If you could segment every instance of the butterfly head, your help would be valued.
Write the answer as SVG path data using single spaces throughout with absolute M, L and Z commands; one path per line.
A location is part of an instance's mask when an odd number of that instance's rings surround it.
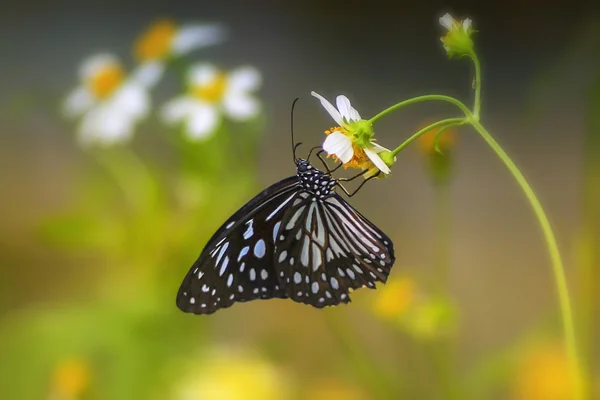
M 297 159 L 296 162 L 297 170 L 297 174 L 301 181 L 304 187 L 304 189 L 314 194 L 318 198 L 322 198 L 331 194 L 336 184 L 336 180 L 323 172 L 312 166 L 309 161 L 302 159 Z

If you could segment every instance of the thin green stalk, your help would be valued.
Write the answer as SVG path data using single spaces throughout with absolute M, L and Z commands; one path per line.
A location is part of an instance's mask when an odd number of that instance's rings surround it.
M 90 152 L 96 160 L 110 175 L 121 190 L 126 200 L 134 211 L 138 211 L 153 203 L 152 201 L 156 200 L 156 183 L 152 175 L 143 162 L 136 154 L 127 147 L 115 148 L 108 149 L 94 149 Z
M 455 105 L 465 113 L 465 115 L 470 115 L 470 110 L 463 103 L 456 99 L 452 97 L 443 95 L 423 95 L 403 101 L 392 106 L 384 110 L 370 119 L 369 122 L 373 124 L 386 115 L 392 112 L 409 105 L 427 101 L 442 101 L 450 103 Z
M 420 137 L 422 135 L 436 128 L 443 127 L 449 125 L 462 125 L 467 122 L 465 118 L 451 118 L 442 120 L 432 124 L 420 130 L 405 141 L 391 152 L 395 156 L 413 141 Z M 466 113 L 470 113 L 468 109 Z
M 441 295 L 445 295 L 449 285 L 450 253 L 450 239 L 451 235 L 450 220 L 451 216 L 450 203 L 450 186 L 445 182 L 436 182 L 434 186 L 434 192 L 435 232 L 435 258 L 436 274 L 438 278 L 438 289 Z
M 575 388 L 574 399 L 578 400 L 582 398 L 582 391 L 580 385 L 580 366 L 578 358 L 577 345 L 571 302 L 564 267 L 555 237 L 549 221 L 542 206 L 534 192 L 525 178 L 518 168 L 506 153 L 483 126 L 477 120 L 473 119 L 469 122 L 503 162 L 515 179 L 523 191 L 530 203 L 541 227 L 547 246 L 552 265 L 553 273 L 557 288 L 565 338 L 566 349 L 570 365 L 574 374 Z
M 343 310 L 326 310 L 324 317 L 331 331 L 335 336 L 338 341 L 346 350 L 345 354 L 352 359 L 352 365 L 358 369 L 358 378 L 363 380 L 364 384 L 368 386 L 370 390 L 376 399 L 386 399 L 399 394 L 399 385 L 398 378 L 395 374 L 392 381 L 385 371 L 375 365 L 374 361 L 370 358 L 362 343 L 355 337 L 354 330 L 349 327 L 347 322 L 343 320 Z
M 475 120 L 479 120 L 481 100 L 481 68 L 479 60 L 475 52 L 472 52 L 470 56 L 473 62 L 475 69 L 475 90 L 474 109 L 473 113 Z

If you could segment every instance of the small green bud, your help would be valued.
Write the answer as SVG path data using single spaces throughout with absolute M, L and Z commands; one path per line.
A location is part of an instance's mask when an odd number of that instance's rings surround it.
M 468 56 L 474 53 L 474 45 L 471 36 L 475 31 L 472 27 L 472 21 L 468 18 L 460 22 L 456 20 L 449 14 L 446 14 L 440 18 L 440 24 L 448 30 L 445 36 L 442 37 L 441 40 L 449 58 Z
M 378 154 L 382 160 L 387 166 L 391 168 L 395 163 L 396 162 L 396 158 L 391 151 L 383 151 L 379 153 Z

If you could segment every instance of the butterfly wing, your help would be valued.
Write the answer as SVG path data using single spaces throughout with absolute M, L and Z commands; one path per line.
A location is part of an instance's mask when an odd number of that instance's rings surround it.
M 298 193 L 300 183 L 297 176 L 292 176 L 271 186 L 256 196 L 229 218 L 217 231 L 210 240 L 184 279 L 177 296 L 176 302 L 181 311 L 199 314 L 211 314 L 221 308 L 229 307 L 236 302 L 244 302 L 257 299 L 286 298 L 286 292 L 279 284 L 273 267 L 274 239 L 286 209 L 290 206 Z
M 386 235 L 335 192 L 323 200 L 318 199 L 309 191 L 301 191 L 285 213 L 277 236 L 275 250 L 275 269 L 280 280 L 285 285 L 289 297 L 295 301 L 305 303 L 320 308 L 326 306 L 350 302 L 349 291 L 365 286 L 375 289 L 375 281 L 386 282 L 395 259 L 392 241 Z

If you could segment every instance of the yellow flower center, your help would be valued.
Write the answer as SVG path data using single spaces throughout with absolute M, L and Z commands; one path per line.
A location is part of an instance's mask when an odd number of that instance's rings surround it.
M 164 20 L 160 20 L 155 23 L 143 34 L 136 41 L 134 50 L 135 52 L 136 59 L 140 62 L 163 59 L 170 54 L 172 40 L 177 31 L 177 27 L 173 21 L 166 19 Z
M 86 85 L 96 98 L 102 99 L 111 95 L 122 82 L 124 77 L 124 73 L 122 67 L 116 64 L 109 64 L 87 79 Z
M 353 158 L 348 162 L 343 165 L 345 169 L 349 168 L 362 169 L 369 169 L 373 166 L 371 162 L 366 154 L 362 148 L 353 142 Z M 329 135 L 334 132 L 340 132 L 347 136 L 350 136 L 348 132 L 344 128 L 340 127 L 333 127 L 325 131 L 325 135 Z M 332 154 L 327 157 L 332 156 L 337 163 L 339 159 L 335 154 Z
M 53 386 L 54 391 L 62 398 L 78 398 L 90 384 L 91 376 L 88 366 L 85 362 L 77 359 L 68 360 L 58 365 L 54 373 Z
M 416 290 L 414 282 L 411 279 L 405 278 L 403 279 L 390 282 L 382 288 L 376 298 L 374 305 L 374 310 L 376 314 L 383 318 L 394 318 L 398 317 L 407 311 L 409 307 L 413 302 L 415 298 Z
M 218 72 L 213 80 L 205 84 L 201 85 L 194 85 L 191 90 L 193 95 L 199 99 L 211 103 L 216 103 L 220 101 L 223 97 L 227 87 L 227 75 L 221 72 Z

